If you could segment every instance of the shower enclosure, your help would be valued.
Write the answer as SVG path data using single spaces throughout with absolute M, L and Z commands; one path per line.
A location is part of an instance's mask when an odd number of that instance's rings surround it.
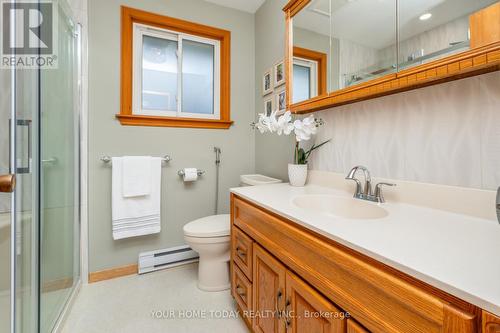
M 71 11 L 63 0 L 52 2 L 57 20 L 57 51 L 58 67 L 54 69 L 37 68 L 25 69 L 0 68 L 0 175 L 15 175 L 16 183 L 13 193 L 0 193 L 0 332 L 50 332 L 56 327 L 63 311 L 80 284 L 80 173 L 79 169 L 80 77 L 80 28 L 73 22 Z M 10 29 L 20 29 L 19 25 L 12 25 Z

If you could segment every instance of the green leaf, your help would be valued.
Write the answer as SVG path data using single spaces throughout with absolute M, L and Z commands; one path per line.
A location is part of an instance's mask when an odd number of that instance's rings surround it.
M 307 160 L 313 151 L 319 148 L 327 143 L 331 141 L 331 139 L 329 139 L 318 145 L 313 145 L 308 151 L 305 156 L 305 160 L 307 161 Z

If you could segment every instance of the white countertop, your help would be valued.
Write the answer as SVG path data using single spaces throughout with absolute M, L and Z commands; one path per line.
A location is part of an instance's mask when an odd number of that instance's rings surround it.
M 334 217 L 298 208 L 292 204 L 292 199 L 298 196 L 308 194 L 328 194 L 345 197 L 352 197 L 351 193 L 314 185 L 308 185 L 304 187 L 293 187 L 287 184 L 276 184 L 259 186 L 234 188 L 230 192 L 293 221 L 303 226 L 423 281 L 490 312 L 500 316 L 500 225 L 494 221 L 403 203 L 385 203 L 381 205 L 390 213 L 387 217 L 373 220 L 355 220 Z

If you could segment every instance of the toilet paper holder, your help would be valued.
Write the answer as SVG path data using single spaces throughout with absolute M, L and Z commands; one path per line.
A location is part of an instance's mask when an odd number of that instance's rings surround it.
M 197 175 L 200 176 L 204 175 L 205 173 L 205 171 L 197 169 Z M 183 177 L 185 175 L 184 170 L 179 170 L 178 173 L 179 176 Z

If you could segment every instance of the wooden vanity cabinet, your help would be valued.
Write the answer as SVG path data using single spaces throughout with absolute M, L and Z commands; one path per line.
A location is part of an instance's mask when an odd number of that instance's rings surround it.
M 500 317 L 494 315 L 483 310 L 482 315 L 482 332 L 485 333 L 500 333 Z
M 254 243 L 254 279 L 254 310 L 256 314 L 253 325 L 254 332 L 271 333 L 285 332 L 300 333 L 322 332 L 327 333 L 346 333 L 346 323 L 344 314 L 329 301 L 296 275 L 290 271 L 276 259 L 256 243 Z
M 400 332 L 423 333 L 499 333 L 500 319 L 471 304 L 322 236 L 232 194 L 231 199 L 231 219 L 233 236 L 239 234 L 252 243 L 252 279 L 248 281 L 252 289 L 252 305 L 240 305 L 236 288 L 232 287 L 232 292 L 241 310 L 253 311 L 251 331 L 256 332 L 326 332 L 336 332 L 363 333 L 368 332 L 393 333 Z M 232 253 L 232 275 L 241 275 L 241 265 Z

